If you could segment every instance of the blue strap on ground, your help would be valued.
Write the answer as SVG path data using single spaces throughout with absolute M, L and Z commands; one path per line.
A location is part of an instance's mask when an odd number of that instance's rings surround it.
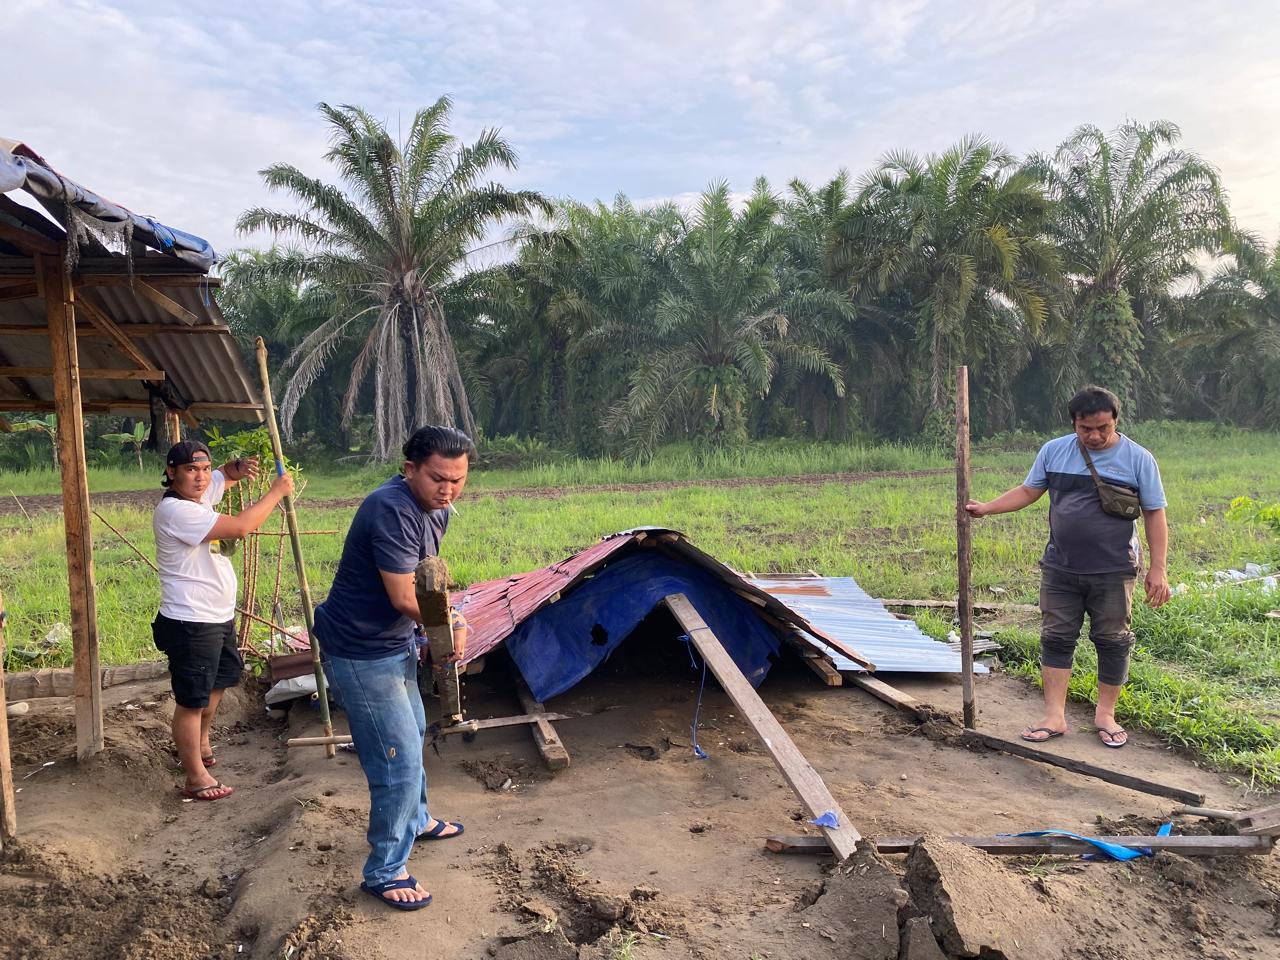
M 706 669 L 705 659 L 701 666 L 701 680 L 691 728 L 692 746 L 694 755 L 699 759 L 708 759 L 708 754 L 698 745 L 698 730 L 700 710 L 705 687 Z M 691 637 L 686 634 L 678 638 L 681 642 L 685 643 L 690 656 L 691 667 L 697 671 L 698 663 L 694 655 Z
M 833 810 L 829 810 L 817 818 L 807 821 L 814 825 L 831 829 L 835 829 L 839 827 L 839 822 L 837 816 Z
M 1143 857 L 1149 857 L 1154 855 L 1150 848 L 1130 848 L 1064 830 L 1045 830 L 1011 834 L 1004 834 L 1000 836 L 1031 837 L 1062 836 L 1078 840 L 1094 846 L 1099 852 L 1098 854 L 1087 853 L 1082 855 L 1083 859 L 1095 860 L 1104 859 L 1119 861 L 1127 861 Z M 1160 827 L 1156 835 L 1161 837 L 1170 835 L 1173 823 L 1167 822 Z

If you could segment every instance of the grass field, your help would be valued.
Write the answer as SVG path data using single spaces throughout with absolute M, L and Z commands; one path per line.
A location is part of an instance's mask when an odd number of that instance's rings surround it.
M 775 572 L 815 569 L 830 575 L 853 575 L 873 596 L 941 599 L 955 593 L 954 478 L 948 475 L 780 486 L 690 486 L 635 492 L 577 490 L 561 498 L 498 496 L 501 490 L 542 486 L 583 487 L 628 482 L 946 468 L 945 455 L 906 447 L 776 445 L 702 463 L 688 451 L 673 450 L 638 471 L 616 462 L 563 464 L 522 471 L 478 471 L 452 523 L 445 554 L 458 581 L 467 584 L 532 568 L 565 557 L 609 533 L 644 524 L 682 529 L 702 548 L 738 569 Z M 1140 647 L 1121 705 L 1122 719 L 1142 724 L 1261 784 L 1280 784 L 1280 621 L 1264 617 L 1280 600 L 1249 585 L 1188 592 L 1155 612 L 1138 603 L 1134 620 Z M 1213 570 L 1276 558 L 1277 546 L 1270 531 L 1226 519 L 1228 502 L 1239 494 L 1280 501 L 1280 436 L 1178 424 L 1148 424 L 1131 431 L 1158 456 L 1170 498 L 1171 582 L 1201 583 Z M 62 534 L 57 514 L 0 515 L 0 583 L 10 612 L 8 669 L 31 667 L 21 651 L 39 651 L 53 624 L 69 619 Z M 152 657 L 149 626 L 159 595 L 153 573 L 111 534 L 95 521 L 95 552 L 103 662 L 117 663 Z M 980 597 L 1034 603 L 1047 506 L 1046 499 L 1021 513 L 977 522 L 973 578 Z M 310 509 L 306 502 L 357 496 L 378 483 L 388 471 L 367 469 L 346 474 L 308 469 L 311 480 L 299 509 L 304 529 L 340 531 L 306 538 L 309 578 L 318 598 L 331 581 L 352 509 Z M 976 449 L 974 494 L 988 499 L 1023 479 L 1036 440 L 1022 438 Z M 1012 669 L 1033 673 L 1039 645 L 1033 628 L 1007 627 L 1000 631 Z M 150 556 L 154 551 L 147 511 L 118 508 L 103 514 Z M 0 474 L 0 495 L 56 491 L 56 477 Z M 268 601 L 274 584 L 276 539 L 263 549 L 258 595 Z M 1083 644 L 1075 694 L 1087 696 L 1093 684 L 1091 651 Z M 286 555 L 284 605 L 291 623 L 300 617 Z M 39 665 L 69 664 L 70 642 L 63 640 L 48 650 Z M 90 476 L 91 491 L 108 489 L 130 471 Z M 923 626 L 944 634 L 949 623 L 926 616 Z

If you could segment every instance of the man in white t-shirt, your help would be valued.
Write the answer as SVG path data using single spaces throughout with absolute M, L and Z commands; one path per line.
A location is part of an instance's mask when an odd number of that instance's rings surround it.
M 153 522 L 161 595 L 161 607 L 152 626 L 155 645 L 168 656 L 175 707 L 171 733 L 187 780 L 181 791 L 186 798 L 208 801 L 221 799 L 235 792 L 207 772 L 215 764 L 208 736 L 223 690 L 238 683 L 243 667 L 234 626 L 237 577 L 228 558 L 211 552 L 210 542 L 238 539 L 259 528 L 282 498 L 294 489 L 290 474 L 279 475 L 263 498 L 234 517 L 214 511 L 228 485 L 257 476 L 257 458 L 234 461 L 213 470 L 209 448 L 199 441 L 185 441 L 169 449 L 163 485 L 168 489 L 155 511 Z

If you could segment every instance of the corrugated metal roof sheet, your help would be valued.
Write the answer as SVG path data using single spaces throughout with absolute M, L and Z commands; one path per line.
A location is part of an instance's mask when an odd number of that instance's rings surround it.
M 159 389 L 166 399 L 187 404 L 196 417 L 260 420 L 260 399 L 214 297 L 206 272 L 217 262 L 215 252 L 203 239 L 130 212 L 63 177 L 24 143 L 0 139 L 0 221 L 7 238 L 0 241 L 0 295 L 0 336 L 0 367 L 45 369 L 53 366 L 47 336 L 41 334 L 46 322 L 44 301 L 36 296 L 33 250 L 66 248 L 67 236 L 59 213 L 67 202 L 100 225 L 128 226 L 134 244 L 147 243 L 155 252 L 135 252 L 130 263 L 123 254 L 112 254 L 95 236 L 81 236 L 73 281 L 75 299 L 97 307 L 126 334 L 138 352 L 166 374 Z M 81 378 L 81 399 L 89 412 L 145 412 L 150 399 L 147 386 L 139 380 Z M 91 328 L 88 308 L 77 311 L 78 357 L 81 369 L 136 370 L 138 364 Z M 46 409 L 53 400 L 53 381 L 49 376 L 0 378 L 0 410 Z M 24 191 L 53 213 L 48 217 L 5 196 L 11 191 Z M 164 297 L 181 309 L 164 309 Z
M 957 673 L 961 670 L 960 655 L 946 644 L 926 636 L 912 620 L 898 620 L 876 599 L 867 594 L 851 577 L 835 578 L 807 576 L 749 578 L 748 582 L 779 600 L 830 636 L 834 636 L 868 656 L 880 671 Z M 861 672 L 865 669 L 833 649 L 827 649 L 838 670 Z M 987 673 L 986 666 L 974 663 L 975 672 Z
M 803 614 L 760 589 L 740 575 L 690 544 L 679 532 L 657 527 L 618 533 L 577 554 L 544 568 L 507 578 L 480 583 L 451 595 L 452 603 L 461 606 L 469 626 L 465 662 L 470 662 L 495 648 L 529 617 L 621 554 L 634 549 L 654 549 L 667 552 L 676 559 L 707 569 L 725 581 L 726 585 L 757 606 L 762 616 L 780 626 L 795 631 L 802 640 L 839 656 L 846 662 L 861 661 L 875 670 L 875 661 L 808 621 Z

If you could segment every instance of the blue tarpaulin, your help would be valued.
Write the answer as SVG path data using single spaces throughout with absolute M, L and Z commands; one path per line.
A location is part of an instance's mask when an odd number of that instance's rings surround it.
M 506 641 L 506 647 L 537 700 L 544 701 L 569 689 L 605 661 L 638 625 L 668 594 L 685 593 L 753 687 L 763 682 L 781 641 L 749 604 L 734 593 L 723 580 L 693 565 L 656 552 L 635 554 L 610 564 L 590 579 L 578 585 L 561 600 L 543 608 L 519 626 Z

